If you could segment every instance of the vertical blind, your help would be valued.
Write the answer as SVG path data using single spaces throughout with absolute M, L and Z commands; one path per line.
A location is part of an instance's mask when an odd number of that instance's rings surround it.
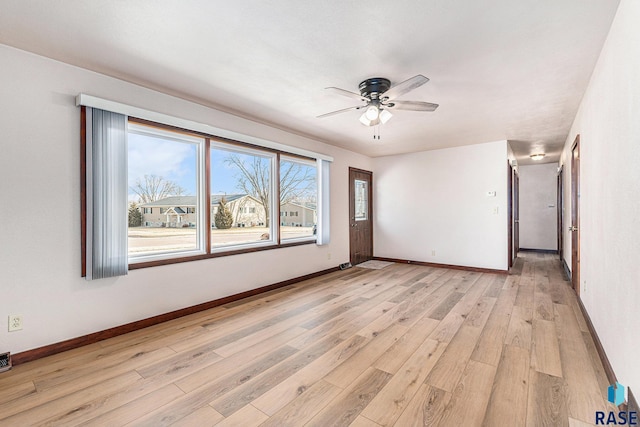
M 317 161 L 318 185 L 318 197 L 317 212 L 318 218 L 317 245 L 327 245 L 330 241 L 330 167 L 331 161 L 319 159 Z
M 86 250 L 87 270 L 86 279 L 91 280 L 124 275 L 128 273 L 127 206 L 127 116 L 94 108 L 86 108 L 86 120 L 87 126 L 86 139 L 86 195 L 87 239 Z

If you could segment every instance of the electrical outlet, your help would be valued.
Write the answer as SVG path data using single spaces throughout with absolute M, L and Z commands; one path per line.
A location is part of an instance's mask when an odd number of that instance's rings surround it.
M 331 258 L 331 253 L 327 253 L 327 259 L 330 260 Z
M 18 331 L 23 329 L 23 323 L 22 316 L 18 315 L 9 315 L 8 320 L 8 330 L 9 332 Z
M 436 251 L 434 250 L 432 250 L 431 254 L 432 256 L 436 256 Z

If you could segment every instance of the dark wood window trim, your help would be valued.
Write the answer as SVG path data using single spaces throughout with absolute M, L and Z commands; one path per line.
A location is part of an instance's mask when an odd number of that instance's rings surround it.
M 211 168 L 210 161 L 210 152 L 211 142 L 214 141 L 275 154 L 276 156 L 277 180 L 276 184 L 278 192 L 276 203 L 276 217 L 272 219 L 278 221 L 276 228 L 278 232 L 274 245 L 258 246 L 221 251 L 211 252 L 211 233 L 205 233 L 205 254 L 186 256 L 178 256 L 165 259 L 144 262 L 130 263 L 128 269 L 133 270 L 144 268 L 236 255 L 312 244 L 316 244 L 317 239 L 302 240 L 283 243 L 280 235 L 279 172 L 280 154 L 297 159 L 317 161 L 315 158 L 300 155 L 247 143 L 178 127 L 129 116 L 128 121 L 133 123 L 180 133 L 185 135 L 205 138 L 205 180 L 204 185 L 206 193 L 205 197 L 207 206 L 211 204 L 210 185 Z M 80 131 L 81 141 L 80 153 L 81 159 L 80 171 L 81 175 L 81 276 L 86 277 L 86 240 L 87 236 L 86 221 L 86 125 L 86 107 L 81 106 L 81 127 Z M 211 214 L 210 209 L 205 209 L 205 224 L 211 224 Z

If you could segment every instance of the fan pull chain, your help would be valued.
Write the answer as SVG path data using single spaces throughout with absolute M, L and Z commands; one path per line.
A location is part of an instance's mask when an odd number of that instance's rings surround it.
M 374 130 L 373 139 L 376 140 L 380 140 L 380 127 L 381 126 L 377 125 L 372 129 Z M 377 131 L 377 137 L 376 134 L 376 129 Z

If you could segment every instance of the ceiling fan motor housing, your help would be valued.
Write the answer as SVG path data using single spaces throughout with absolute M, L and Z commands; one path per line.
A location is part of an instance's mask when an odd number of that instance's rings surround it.
M 359 88 L 361 95 L 370 99 L 379 99 L 380 94 L 382 94 L 387 91 L 390 87 L 390 80 L 383 78 L 376 77 L 365 80 L 359 84 Z

